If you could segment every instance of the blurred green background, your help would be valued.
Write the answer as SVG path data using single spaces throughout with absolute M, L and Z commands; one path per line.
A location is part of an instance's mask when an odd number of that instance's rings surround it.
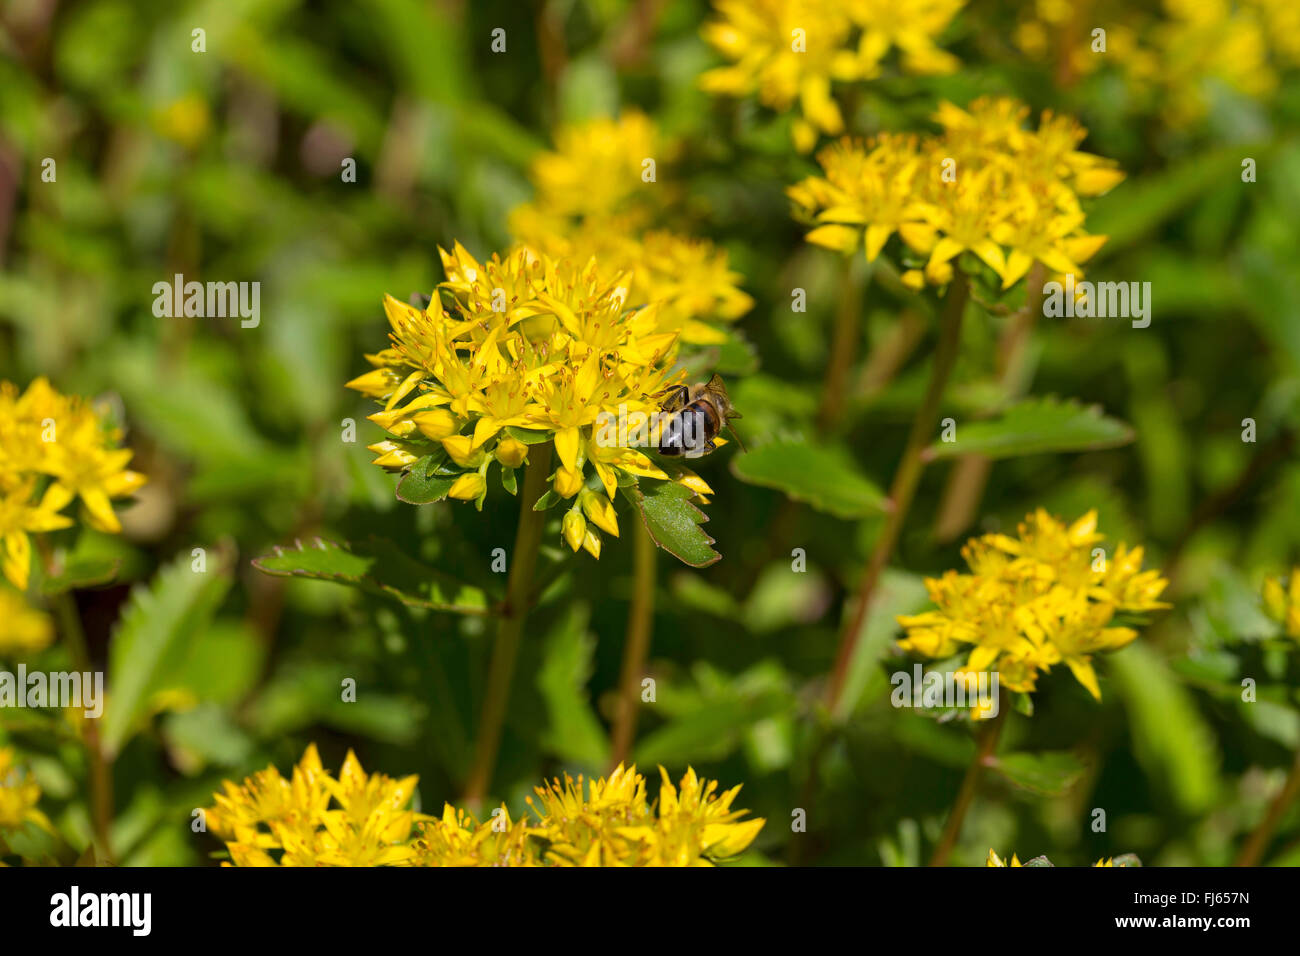
M 216 787 L 274 762 L 284 771 L 314 739 L 330 767 L 352 746 L 367 770 L 419 775 L 424 810 L 457 798 L 469 763 L 490 642 L 484 620 L 422 611 L 326 583 L 265 577 L 249 561 L 293 539 L 388 537 L 422 560 L 499 593 L 488 554 L 514 540 L 515 508 L 401 504 L 364 445 L 380 438 L 366 401 L 343 388 L 387 334 L 380 297 L 430 291 L 442 278 L 435 247 L 459 240 L 480 258 L 508 246 L 507 213 L 532 195 L 527 168 L 558 125 L 639 106 L 683 146 L 667 175 L 686 192 L 687 230 L 724 245 L 758 305 L 737 327 L 750 346 L 724 368 L 751 446 L 810 435 L 828 355 L 839 268 L 835 255 L 805 244 L 783 190 L 817 167 L 791 150 L 787 116 L 699 92 L 697 74 L 720 61 L 699 36 L 706 2 L 487 2 L 216 0 L 206 3 L 3 0 L 0 10 L 0 377 L 20 384 L 46 374 L 60 390 L 120 400 L 136 467 L 151 478 L 116 539 L 85 532 L 74 549 L 121 559 L 118 583 L 78 593 L 95 660 L 113 667 L 148 667 L 148 707 L 113 765 L 118 863 L 205 864 L 221 845 L 188 825 Z M 962 12 L 943 37 L 964 66 L 947 78 L 883 77 L 843 99 L 852 133 L 927 128 L 937 101 L 1005 93 L 1079 118 L 1091 131 L 1083 149 L 1116 159 L 1130 178 L 1090 208 L 1089 231 L 1110 235 L 1088 277 L 1153 283 L 1151 328 L 1084 319 L 1040 321 L 1015 384 L 997 374 L 998 315 L 969 321 L 945 415 L 984 416 L 1015 390 L 1092 402 L 1135 427 L 1135 442 L 1119 449 L 998 461 L 967 520 L 938 527 L 951 465 L 929 468 L 855 670 L 854 709 L 811 772 L 817 697 L 834 654 L 840 619 L 880 523 L 843 517 L 736 479 L 724 449 L 698 467 L 716 491 L 707 528 L 724 560 L 699 572 L 662 555 L 650 661 L 659 699 L 642 710 L 635 760 L 746 785 L 737 803 L 770 820 L 747 861 L 893 865 L 923 862 L 974 749 L 966 728 L 888 705 L 893 615 L 922 606 L 921 576 L 957 566 L 967 534 L 1010 528 L 1038 505 L 1069 519 L 1096 507 L 1109 540 L 1140 544 L 1172 580 L 1170 609 L 1131 647 L 1101 664 L 1103 701 L 1096 704 L 1063 668 L 1040 682 L 1035 715 L 1011 720 L 1002 751 L 1070 753 L 1062 772 L 991 776 L 968 819 L 954 863 L 981 863 L 988 847 L 1073 865 L 1132 851 L 1149 864 L 1229 864 L 1300 746 L 1296 654 L 1258 608 L 1260 582 L 1300 562 L 1300 473 L 1292 441 L 1300 416 L 1300 95 L 1291 60 L 1265 49 L 1277 85 L 1245 93 L 1213 65 L 1135 82 L 1117 65 L 1078 76 L 1016 42 L 1029 7 L 984 2 Z M 493 791 L 515 808 L 545 775 L 604 770 L 631 585 L 631 546 L 610 540 L 598 564 L 579 554 L 530 620 Z M 876 283 L 865 296 L 866 331 L 838 439 L 854 473 L 887 485 L 928 372 L 933 323 L 902 290 Z M 89 837 L 83 755 L 53 724 L 0 713 L 0 740 L 15 745 L 45 790 L 42 806 L 66 832 Z M 261 282 L 261 323 L 153 316 L 153 285 L 179 272 L 188 279 Z M 133 583 L 152 594 L 148 660 L 113 661 L 110 648 Z M 1300 821 L 1292 811 L 1269 849 L 1271 863 L 1300 863 Z M 194 547 L 206 549 L 210 572 L 201 582 L 167 569 L 189 567 Z M 1103 5 L 1078 4 L 1081 25 L 1111 22 Z M 806 549 L 808 573 L 790 574 L 790 549 Z M 792 809 L 807 809 L 808 833 L 791 833 Z M 1258 680 L 1259 700 L 1242 702 L 1241 678 Z M 808 312 L 790 311 L 793 288 L 808 290 Z M 1257 161 L 1258 182 L 1241 183 L 1242 158 Z M 1118 14 L 1162 20 L 1159 3 Z M 357 702 L 339 701 L 343 678 L 357 680 Z M 206 53 L 191 52 L 192 29 L 206 30 Z M 507 52 L 490 51 L 496 27 L 507 30 Z M 357 182 L 341 181 L 344 159 L 356 159 Z M 1092 832 L 1093 808 L 1106 810 L 1107 831 Z M 1245 418 L 1257 422 L 1257 442 L 1242 442 Z M 41 180 L 44 158 L 56 160 L 56 181 Z M 357 443 L 341 439 L 347 418 L 357 421 Z

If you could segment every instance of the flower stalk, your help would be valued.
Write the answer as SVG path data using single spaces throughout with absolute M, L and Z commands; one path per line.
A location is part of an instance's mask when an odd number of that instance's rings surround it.
M 965 279 L 958 276 L 949 286 L 944 301 L 938 340 L 927 390 L 914 418 L 910 435 L 890 488 L 890 508 L 883 528 L 858 586 L 853 605 L 854 611 L 846 620 L 828 688 L 827 705 L 833 716 L 837 713 L 854 656 L 880 575 L 892 556 L 911 505 L 924 467 L 922 453 L 933 437 L 946 385 L 956 361 L 960 341 L 962 321 L 969 292 Z
M 476 808 L 487 794 L 498 753 L 509 700 L 511 683 L 525 624 L 546 513 L 533 510 L 533 504 L 545 493 L 550 471 L 552 442 L 531 446 L 520 496 L 520 514 L 514 547 L 511 554 L 505 601 L 502 606 L 497 635 L 489 668 L 487 686 L 478 728 L 474 761 L 464 791 L 464 801 Z
M 997 716 L 987 719 L 986 724 L 981 730 L 976 755 L 968 767 L 938 843 L 929 862 L 930 867 L 940 867 L 945 865 L 959 837 L 963 822 L 975 795 L 984 769 L 992 760 L 994 755 L 1009 701 L 1005 692 L 1001 692 Z
M 1300 794 L 1300 748 L 1298 748 L 1288 776 L 1281 790 L 1273 800 L 1264 818 L 1259 825 L 1251 834 L 1235 861 L 1235 867 L 1253 867 L 1259 864 L 1269 843 L 1286 812 Z

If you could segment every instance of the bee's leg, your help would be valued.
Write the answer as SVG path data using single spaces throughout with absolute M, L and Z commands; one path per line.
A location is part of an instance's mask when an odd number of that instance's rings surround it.
M 675 411 L 685 406 L 689 396 L 689 387 L 684 385 L 675 389 L 666 397 L 661 406 L 662 410 L 667 411 Z

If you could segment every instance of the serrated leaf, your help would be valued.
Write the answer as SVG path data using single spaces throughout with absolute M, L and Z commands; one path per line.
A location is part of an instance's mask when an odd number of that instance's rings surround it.
M 1074 755 L 1067 752 L 1015 753 L 999 756 L 991 765 L 993 769 L 1017 786 L 1035 793 L 1050 796 L 1059 796 L 1067 792 L 1083 774 L 1086 766 Z
M 880 514 L 885 510 L 886 499 L 880 488 L 864 475 L 846 452 L 837 447 L 815 445 L 801 440 L 774 441 L 733 457 L 730 470 L 740 481 L 781 491 L 794 500 L 802 501 L 821 511 L 843 519 L 854 519 Z
M 708 520 L 707 516 L 690 501 L 694 493 L 683 486 L 669 482 L 652 482 L 648 493 L 642 490 L 640 484 L 621 489 L 623 493 L 637 508 L 646 529 L 657 546 L 675 556 L 684 563 L 697 568 L 710 566 L 720 560 L 722 556 L 711 547 L 715 541 L 699 526 Z
M 421 458 L 404 471 L 396 486 L 396 497 L 403 502 L 420 505 L 445 500 L 449 491 L 460 475 L 460 471 L 444 467 L 447 461 L 446 452 L 438 451 Z
M 1083 406 L 1071 401 L 1061 401 L 1054 398 L 1038 398 L 1024 401 L 1008 408 L 996 419 L 957 424 L 955 441 L 936 441 L 923 452 L 926 460 L 971 455 L 995 459 L 1046 453 L 1086 451 L 1120 446 L 1134 440 L 1133 428 L 1120 420 L 1104 415 L 1099 406 Z
M 133 587 L 127 605 L 112 636 L 108 665 L 109 700 L 102 717 L 102 742 L 109 754 L 116 754 L 147 717 L 151 695 L 162 688 L 167 675 L 183 661 L 192 637 L 208 623 L 231 583 L 230 570 L 224 555 L 218 555 L 206 572 L 193 571 L 190 558 L 187 554 L 161 569 L 150 581 Z
M 398 600 L 407 605 L 464 614 L 483 614 L 488 612 L 489 602 L 485 592 L 411 558 L 391 541 L 372 536 L 364 541 L 341 545 L 318 538 L 306 544 L 297 541 L 293 547 L 277 547 L 270 553 L 253 560 L 252 565 L 265 573 L 277 576 L 292 576 L 332 581 Z

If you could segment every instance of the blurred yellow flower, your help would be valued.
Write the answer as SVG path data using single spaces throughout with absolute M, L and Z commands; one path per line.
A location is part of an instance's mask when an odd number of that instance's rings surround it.
M 25 772 L 21 772 L 16 765 L 14 751 L 9 748 L 0 748 L 0 831 L 19 829 L 30 822 L 35 823 L 48 831 L 53 829 L 48 819 L 37 807 L 41 794 L 41 789 L 34 779 Z
M 31 562 L 31 535 L 71 527 L 73 520 L 60 512 L 75 498 L 81 498 L 83 519 L 94 529 L 115 534 L 122 530 L 110 500 L 128 496 L 145 483 L 145 477 L 127 468 L 133 452 L 120 447 L 122 432 L 80 397 L 60 395 L 44 378 L 36 378 L 21 395 L 14 384 L 0 381 L 0 563 L 4 576 L 20 590 L 27 588 Z
M 1300 640 L 1300 568 L 1293 568 L 1284 588 L 1284 582 L 1278 578 L 1267 578 L 1264 582 L 1262 591 L 1263 605 L 1269 616 L 1282 625 L 1286 636 Z
M 800 153 L 812 150 L 820 134 L 837 135 L 844 131 L 843 115 L 831 92 L 833 83 L 871 79 L 881 74 L 881 62 L 892 48 L 900 50 L 902 67 L 910 73 L 951 73 L 958 65 L 956 58 L 942 51 L 934 42 L 963 5 L 965 0 L 714 0 L 718 18 L 705 25 L 702 35 L 732 64 L 704 72 L 699 81 L 703 90 L 720 95 L 741 96 L 757 93 L 760 103 L 782 113 L 798 102 L 801 115 L 792 125 L 792 137 Z
M 0 655 L 25 656 L 40 651 L 49 645 L 53 638 L 53 629 L 49 615 L 28 605 L 20 594 L 0 582 Z
M 1068 527 L 1040 508 L 1021 524 L 1017 538 L 995 533 L 969 540 L 962 552 L 972 573 L 949 572 L 925 582 L 936 610 L 897 618 L 907 633 L 899 646 L 928 658 L 945 658 L 968 652 L 964 670 L 971 672 L 997 671 L 1001 686 L 1016 692 L 1033 692 L 1038 674 L 1062 662 L 1094 698 L 1101 699 L 1092 661 L 1093 654 L 1119 649 L 1138 636 L 1133 628 L 1111 624 L 1117 612 L 1141 613 L 1169 606 L 1156 600 L 1168 583 L 1157 570 L 1141 571 L 1143 550 L 1120 545 L 1112 556 L 1097 545 L 1105 538 L 1096 531 L 1096 512 L 1089 512 Z
M 945 132 L 937 136 L 883 134 L 867 142 L 845 140 L 827 147 L 817 156 L 824 175 L 809 177 L 788 189 L 797 218 L 812 225 L 807 241 L 848 254 L 863 248 L 868 261 L 875 260 L 892 236 L 898 235 L 909 256 L 925 259 L 924 269 L 907 269 L 903 281 L 912 288 L 946 284 L 952 277 L 952 263 L 963 251 L 973 253 L 998 276 L 1005 290 L 1020 280 L 1037 261 L 1052 274 L 1082 276 L 1082 266 L 1105 242 L 1105 237 L 1086 234 L 1080 199 L 1106 192 L 1124 177 L 1109 161 L 1076 149 L 1087 132 L 1072 119 L 1045 112 L 1036 131 L 1023 128 L 1030 109 L 1012 99 L 978 99 L 966 111 L 944 101 L 935 117 Z

